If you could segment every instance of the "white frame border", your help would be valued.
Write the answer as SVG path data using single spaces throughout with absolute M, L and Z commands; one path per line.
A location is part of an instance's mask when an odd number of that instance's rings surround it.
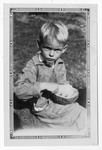
M 98 120 L 97 112 L 98 108 L 97 110 L 97 36 L 97 23 L 96 25 L 97 19 L 97 5 L 77 5 L 79 4 L 73 5 L 35 5 L 33 6 L 30 4 L 24 5 L 26 4 L 10 4 L 4 6 L 4 17 L 5 15 L 4 22 L 4 43 L 6 42 L 8 44 L 4 44 L 4 79 L 5 93 L 5 100 L 4 104 L 5 108 L 5 145 L 31 145 L 33 144 L 34 146 L 39 144 L 40 141 L 40 145 L 96 145 L 97 143 L 97 133 L 98 135 L 97 128 L 97 118 Z M 30 8 L 35 7 L 39 8 L 39 6 L 41 7 L 45 7 L 46 6 L 47 8 L 53 6 L 51 7 L 58 8 L 56 7 L 67 8 L 79 8 L 77 7 L 86 8 L 90 8 L 91 17 L 90 18 L 90 28 L 91 26 L 90 33 L 90 84 L 91 82 L 90 89 L 91 107 L 91 133 L 92 131 L 91 138 L 89 139 L 70 139 L 70 142 L 68 142 L 68 139 L 60 139 L 60 142 L 59 139 L 58 139 L 54 141 L 50 139 L 49 140 L 43 139 L 43 141 L 39 140 L 36 141 L 35 139 L 32 144 L 32 140 L 23 140 L 23 141 L 20 139 L 15 140 L 13 139 L 11 140 L 9 136 L 9 130 L 10 120 L 9 116 L 10 116 L 8 112 L 9 112 L 9 99 L 7 98 L 11 97 L 9 95 L 9 76 L 8 78 L 9 72 L 9 31 L 9 15 L 6 13 L 9 12 L 9 8 L 13 8 L 12 7 L 16 8 L 25 7 Z M 94 80 L 94 86 L 92 85 L 93 83 Z M 94 21 L 94 25 L 93 23 Z

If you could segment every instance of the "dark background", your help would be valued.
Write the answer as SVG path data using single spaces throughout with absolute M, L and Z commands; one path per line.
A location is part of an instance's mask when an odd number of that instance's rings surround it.
M 79 13 L 75 12 L 59 13 L 61 12 L 14 12 L 13 19 L 13 37 L 14 47 L 13 51 L 14 61 L 13 67 L 14 71 L 14 83 L 18 78 L 18 76 L 21 71 L 25 66 L 27 62 L 31 59 L 33 55 L 35 55 L 38 49 L 37 48 L 37 42 L 36 42 L 38 38 L 40 28 L 46 21 L 51 20 L 60 20 L 67 25 L 67 26 L 69 30 L 69 36 L 67 44 L 68 44 L 68 48 L 66 52 L 62 55 L 63 60 L 64 60 L 67 71 L 67 79 L 74 87 L 78 89 L 80 94 L 78 100 L 77 100 L 81 105 L 85 106 L 86 96 L 86 13 L 80 12 Z

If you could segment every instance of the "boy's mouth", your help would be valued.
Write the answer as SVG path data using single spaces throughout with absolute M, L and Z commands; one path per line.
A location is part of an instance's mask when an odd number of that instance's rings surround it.
M 45 60 L 50 61 L 56 61 L 53 59 L 48 58 Z
M 49 64 L 47 65 L 51 66 L 55 63 L 55 59 L 46 58 L 45 60 L 46 64 Z

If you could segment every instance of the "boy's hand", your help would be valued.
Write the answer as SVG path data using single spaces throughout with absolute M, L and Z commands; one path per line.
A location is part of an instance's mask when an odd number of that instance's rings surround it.
M 40 84 L 41 91 L 46 90 L 51 91 L 49 92 L 55 93 L 56 92 L 57 94 L 58 88 L 58 84 L 57 83 L 53 83 L 43 82 Z

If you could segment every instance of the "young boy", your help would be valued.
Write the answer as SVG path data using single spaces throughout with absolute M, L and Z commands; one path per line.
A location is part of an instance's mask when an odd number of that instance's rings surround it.
M 18 98 L 24 100 L 22 101 L 26 101 L 31 98 L 35 99 L 32 101 L 33 109 L 33 114 L 35 121 L 37 120 L 41 125 L 41 127 L 45 126 L 57 128 L 62 127 L 75 129 L 75 130 L 79 131 L 85 128 L 86 126 L 86 109 L 81 106 L 77 103 L 75 101 L 78 97 L 78 90 L 72 87 L 66 79 L 66 71 L 65 66 L 63 60 L 59 57 L 67 50 L 68 28 L 60 21 L 56 21 L 54 22 L 49 22 L 44 24 L 41 28 L 38 43 L 39 50 L 37 54 L 28 62 L 26 66 L 23 70 L 23 72 L 20 76 L 19 80 L 15 83 L 15 93 Z

